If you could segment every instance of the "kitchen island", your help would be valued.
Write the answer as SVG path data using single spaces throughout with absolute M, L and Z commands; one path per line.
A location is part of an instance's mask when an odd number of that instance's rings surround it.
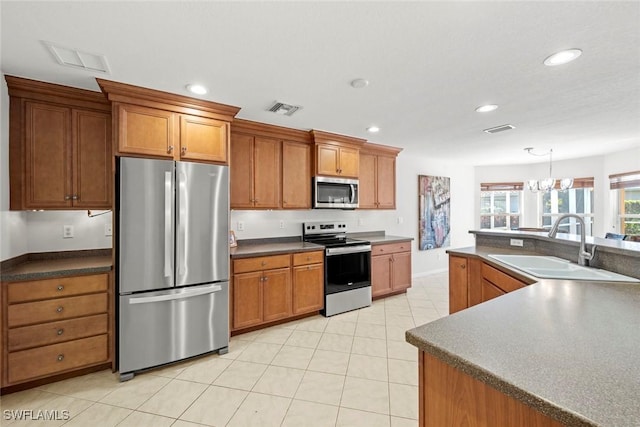
M 637 426 L 640 421 L 640 407 L 637 403 L 637 396 L 640 392 L 640 347 L 637 343 L 640 320 L 640 284 L 630 283 L 538 279 L 533 284 L 406 332 L 406 340 L 420 349 L 420 426 L 451 425 L 502 425 Z M 461 252 L 484 258 L 487 254 L 501 250 L 495 247 L 476 247 Z M 640 259 L 640 252 L 625 247 L 625 257 Z

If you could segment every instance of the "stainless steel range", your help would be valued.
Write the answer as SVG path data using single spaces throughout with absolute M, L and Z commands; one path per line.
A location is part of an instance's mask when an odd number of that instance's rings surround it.
M 325 301 L 323 313 L 326 317 L 371 305 L 371 279 L 370 275 L 371 257 L 371 242 L 346 237 L 347 229 L 346 223 L 340 222 L 305 222 L 303 226 L 303 240 L 325 246 Z

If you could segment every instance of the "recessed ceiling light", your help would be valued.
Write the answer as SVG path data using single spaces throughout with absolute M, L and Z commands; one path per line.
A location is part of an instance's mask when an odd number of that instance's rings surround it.
M 476 108 L 475 111 L 480 113 L 493 111 L 497 109 L 498 107 L 498 105 L 492 104 L 486 104 L 488 105 L 483 105 Z
M 360 78 L 351 81 L 350 84 L 353 88 L 360 89 L 358 88 L 363 88 L 369 85 L 369 81 L 365 79 Z
M 568 49 L 553 54 L 548 57 L 544 60 L 544 65 L 549 66 L 553 66 L 565 64 L 574 60 L 578 58 L 582 54 L 582 50 L 578 49 Z
M 190 84 L 186 86 L 187 90 L 191 92 L 192 93 L 199 95 L 203 95 L 207 93 L 207 88 L 201 85 L 197 84 Z
M 371 133 L 376 133 L 380 131 L 380 128 L 376 126 L 371 126 L 366 129 L 366 130 Z

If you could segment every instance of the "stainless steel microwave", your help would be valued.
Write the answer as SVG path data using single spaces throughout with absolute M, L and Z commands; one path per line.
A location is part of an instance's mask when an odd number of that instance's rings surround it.
M 359 181 L 356 179 L 350 179 L 318 176 L 313 179 L 313 207 L 317 208 L 354 209 L 359 207 L 358 196 L 358 191 Z

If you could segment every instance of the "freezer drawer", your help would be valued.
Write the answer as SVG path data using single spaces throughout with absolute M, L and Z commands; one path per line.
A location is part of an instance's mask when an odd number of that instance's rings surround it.
M 167 291 L 151 292 L 120 296 L 119 305 L 119 336 L 118 343 L 119 369 L 121 378 L 129 373 L 157 366 L 228 347 L 228 318 L 228 299 L 229 285 L 227 281 L 218 283 L 174 289 Z

